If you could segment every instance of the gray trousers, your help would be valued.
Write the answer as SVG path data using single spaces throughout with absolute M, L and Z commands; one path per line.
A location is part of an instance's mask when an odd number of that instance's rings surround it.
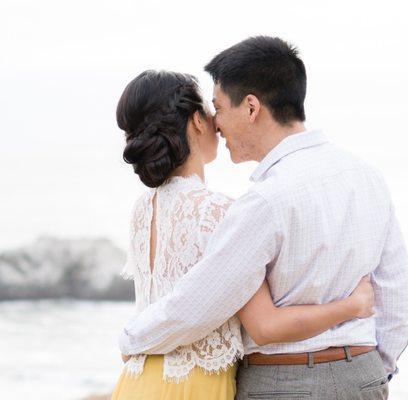
M 388 398 L 388 381 L 386 372 L 378 352 L 376 350 L 344 360 L 330 362 L 305 365 L 251 365 L 241 362 L 237 374 L 237 391 L 236 400 L 252 399 L 295 400 L 382 400 Z

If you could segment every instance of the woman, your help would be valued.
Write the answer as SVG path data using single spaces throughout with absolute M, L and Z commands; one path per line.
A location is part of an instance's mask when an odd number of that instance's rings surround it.
M 212 233 L 234 200 L 224 195 L 209 191 L 204 182 L 204 166 L 215 159 L 219 139 L 210 113 L 205 105 L 194 77 L 180 73 L 146 71 L 129 83 L 121 97 L 117 110 L 118 125 L 125 132 L 126 144 L 123 156 L 125 161 L 131 164 L 143 183 L 150 188 L 136 202 L 133 208 L 127 263 L 120 274 L 126 279 L 134 279 L 137 313 L 171 291 L 176 281 L 198 262 Z M 244 355 L 240 331 L 241 322 L 257 344 L 296 341 L 312 337 L 346 320 L 372 316 L 373 292 L 368 279 L 364 279 L 349 298 L 323 305 L 307 305 L 278 308 L 273 304 L 266 281 L 251 300 L 235 316 L 201 340 L 187 346 L 181 346 L 170 353 L 158 356 L 134 355 L 130 357 L 123 356 L 125 366 L 112 396 L 112 400 L 217 399 L 233 399 L 235 394 L 235 374 L 238 360 Z

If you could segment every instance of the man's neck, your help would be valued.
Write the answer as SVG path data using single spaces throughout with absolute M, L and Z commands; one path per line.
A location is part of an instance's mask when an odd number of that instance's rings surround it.
M 300 122 L 295 122 L 290 125 L 286 126 L 275 124 L 264 131 L 258 141 L 257 149 L 257 153 L 253 159 L 259 162 L 274 148 L 286 138 L 289 136 L 306 131 L 305 123 L 298 121 Z

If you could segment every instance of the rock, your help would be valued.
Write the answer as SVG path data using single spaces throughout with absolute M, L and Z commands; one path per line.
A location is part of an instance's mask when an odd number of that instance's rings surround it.
M 65 239 L 48 236 L 41 236 L 30 245 L 20 248 L 2 252 L 0 256 L 0 300 L 54 298 L 68 298 L 98 300 L 134 300 L 133 282 L 124 280 L 119 274 L 125 262 L 125 252 L 108 239 L 104 238 Z

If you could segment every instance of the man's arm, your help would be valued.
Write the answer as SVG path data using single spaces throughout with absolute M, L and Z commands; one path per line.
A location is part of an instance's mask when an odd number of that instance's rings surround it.
M 395 215 L 394 208 L 391 207 L 389 223 L 387 235 L 381 258 L 380 264 L 374 272 L 372 281 L 374 286 L 376 302 L 376 329 L 379 352 L 383 360 L 387 373 L 391 374 L 396 372 L 396 362 L 408 343 L 408 257 L 401 231 Z
M 162 298 L 128 321 L 119 339 L 120 348 L 123 354 L 135 354 L 139 353 L 156 354 L 168 353 L 181 345 L 186 345 L 202 338 L 221 325 L 238 311 L 256 292 L 265 278 L 265 266 L 275 258 L 277 251 L 275 239 L 278 234 L 278 217 L 267 201 L 252 190 L 234 202 L 227 212 L 224 218 L 211 236 L 202 259 L 185 275 L 177 283 L 171 293 Z

